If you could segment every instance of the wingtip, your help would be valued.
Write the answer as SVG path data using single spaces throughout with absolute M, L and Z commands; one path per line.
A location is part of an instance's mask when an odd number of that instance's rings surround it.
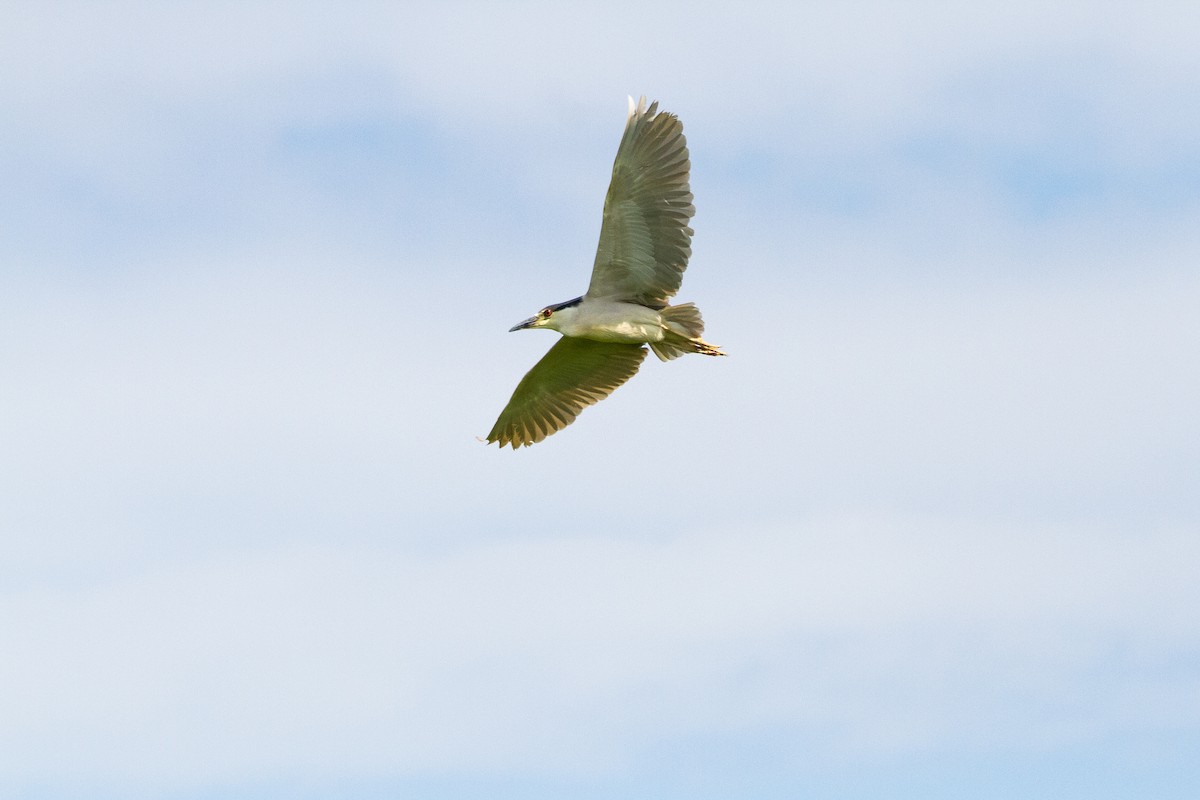
M 500 434 L 491 434 L 486 438 L 475 436 L 475 439 L 486 446 L 493 444 L 498 444 L 498 448 L 502 450 L 507 446 L 515 450 L 521 445 L 516 439 L 502 433 Z
M 641 95 L 636 103 L 631 95 L 627 95 L 628 109 L 627 120 L 632 119 L 636 116 L 640 116 L 645 113 L 647 105 L 647 99 L 646 95 Z

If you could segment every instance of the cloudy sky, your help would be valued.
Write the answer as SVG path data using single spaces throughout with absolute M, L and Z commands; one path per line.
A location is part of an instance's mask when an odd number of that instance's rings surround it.
M 1186 4 L 785 4 L 7 3 L 0 12 L 0 795 L 17 798 L 1012 798 L 1194 798 L 1200 791 L 1200 314 L 1200 17 Z M 554 340 L 552 332 L 505 332 L 540 307 L 584 291 L 627 96 L 646 94 L 683 118 L 693 157 L 695 252 L 679 299 L 697 302 L 728 359 L 649 360 L 636 379 L 545 443 L 517 453 L 480 444 L 519 378 Z

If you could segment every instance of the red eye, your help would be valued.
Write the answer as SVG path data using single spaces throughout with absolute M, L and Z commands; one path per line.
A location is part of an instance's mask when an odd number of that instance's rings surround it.
M 544 309 L 541 313 L 541 317 L 544 319 L 549 319 L 553 312 L 549 309 Z

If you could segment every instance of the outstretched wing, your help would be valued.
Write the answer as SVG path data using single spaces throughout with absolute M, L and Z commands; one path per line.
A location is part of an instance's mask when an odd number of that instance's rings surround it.
M 636 373 L 647 352 L 643 345 L 602 342 L 563 336 L 521 380 L 487 438 L 488 443 L 499 442 L 500 448 L 510 444 L 513 449 L 538 442 L 570 424 L 584 408 L 605 398 Z
M 689 185 L 690 160 L 680 120 L 673 114 L 657 112 L 657 101 L 646 108 L 644 96 L 635 108 L 631 97 L 628 121 L 617 154 L 605 203 L 600 239 L 587 296 L 594 298 L 609 298 L 661 309 L 678 290 L 691 253 L 690 241 L 693 231 L 687 224 L 695 212 Z

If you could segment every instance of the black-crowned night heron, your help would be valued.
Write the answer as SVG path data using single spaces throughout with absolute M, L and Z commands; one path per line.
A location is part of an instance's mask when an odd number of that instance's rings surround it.
M 701 340 L 704 327 L 699 310 L 692 303 L 670 306 L 667 302 L 678 290 L 691 253 L 689 221 L 695 211 L 689 186 L 689 156 L 680 120 L 673 114 L 657 112 L 657 101 L 647 107 L 643 96 L 636 107 L 630 97 L 628 116 L 605 203 L 601 233 L 588 291 L 581 297 L 548 306 L 511 329 L 548 328 L 564 335 L 519 383 L 486 440 L 515 448 L 536 443 L 570 424 L 584 408 L 603 399 L 636 373 L 650 347 L 663 362 L 688 353 L 725 355 L 718 347 Z

